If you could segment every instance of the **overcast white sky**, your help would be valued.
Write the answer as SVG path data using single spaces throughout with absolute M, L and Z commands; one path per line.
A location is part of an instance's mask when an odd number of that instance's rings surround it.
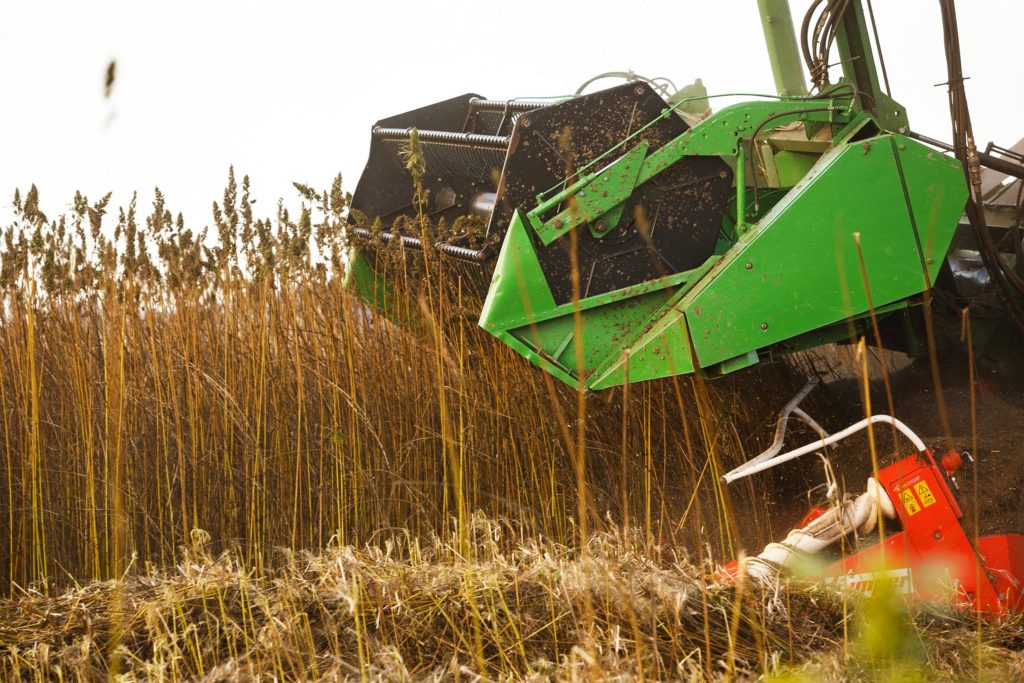
M 113 189 L 115 204 L 126 204 L 135 189 L 147 211 L 156 185 L 192 225 L 210 222 L 210 203 L 221 195 L 229 164 L 251 177 L 259 214 L 271 214 L 278 196 L 297 204 L 291 180 L 323 187 L 340 171 L 351 191 L 365 162 L 371 124 L 377 119 L 469 91 L 496 98 L 566 94 L 596 72 L 631 69 L 648 76 L 669 76 L 679 85 L 701 76 L 711 93 L 774 91 L 754 0 L 564 3 L 523 0 L 513 3 L 450 1 L 331 2 L 324 0 L 258 1 L 0 0 L 0 218 L 7 219 L 14 188 L 38 184 L 46 212 L 65 211 L 77 188 L 93 199 Z M 958 4 L 964 65 L 975 130 L 982 143 L 992 139 L 1008 146 L 1024 135 L 1024 73 L 1020 41 L 1014 37 L 1024 24 L 1024 3 L 1017 0 L 961 0 Z M 873 0 L 894 97 L 908 107 L 912 128 L 941 139 L 949 139 L 945 90 L 934 85 L 946 80 L 938 3 L 933 0 Z M 111 59 L 117 59 L 117 80 L 111 99 L 103 99 L 104 70 Z M 808 0 L 793 0 L 793 15 L 799 22 Z

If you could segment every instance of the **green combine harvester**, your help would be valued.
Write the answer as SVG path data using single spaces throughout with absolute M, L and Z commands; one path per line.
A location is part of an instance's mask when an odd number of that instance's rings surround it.
M 569 98 L 501 101 L 468 94 L 379 121 L 373 127 L 370 158 L 352 199 L 349 284 L 378 307 L 387 307 L 388 284 L 376 254 L 388 242 L 401 241 L 406 249 L 433 249 L 465 263 L 466 282 L 487 289 L 478 324 L 526 358 L 566 383 L 594 390 L 696 371 L 708 376 L 731 373 L 776 355 L 854 337 L 878 320 L 881 344 L 913 353 L 926 347 L 923 308 L 936 299 L 951 311 L 974 302 L 1002 312 L 987 330 L 1023 330 L 1019 224 L 989 225 L 991 200 L 1011 196 L 1024 173 L 1019 149 L 975 149 L 964 93 L 952 0 L 939 0 L 945 27 L 954 139 L 950 146 L 914 133 L 904 107 L 890 97 L 877 72 L 870 17 L 859 0 L 815 0 L 797 32 L 786 0 L 758 0 L 777 93 L 710 112 L 700 87 L 670 95 L 662 82 L 633 77 L 621 86 Z M 403 157 L 413 139 L 426 167 L 421 182 L 425 203 L 414 202 L 414 182 Z M 428 220 L 419 234 L 400 227 L 423 212 Z M 828 65 L 839 61 L 843 76 L 831 83 Z M 813 81 L 807 91 L 800 53 Z M 997 174 L 986 191 L 983 174 Z M 446 225 L 443 235 L 423 231 Z

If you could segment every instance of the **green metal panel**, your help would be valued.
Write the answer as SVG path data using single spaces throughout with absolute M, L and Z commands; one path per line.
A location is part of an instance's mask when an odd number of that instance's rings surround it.
M 671 290 L 661 290 L 620 301 L 616 303 L 582 311 L 580 325 L 582 333 L 583 366 L 584 374 L 589 375 L 611 354 L 618 355 L 628 340 L 645 321 L 666 302 L 671 295 Z M 528 344 L 540 342 L 542 350 L 560 365 L 575 375 L 577 363 L 576 357 L 577 345 L 581 340 L 577 337 L 575 315 L 569 313 L 560 317 L 509 331 Z
M 722 259 L 720 265 L 683 300 L 700 366 L 710 366 L 869 311 L 854 235 L 859 233 L 874 305 L 879 307 L 920 293 L 925 285 L 913 215 L 921 213 L 936 217 L 929 226 L 932 249 L 945 253 L 967 194 L 961 177 L 946 157 L 927 154 L 927 148 L 905 138 L 883 135 L 872 140 L 852 143 L 834 149 Z M 903 177 L 914 179 L 905 186 L 915 213 L 908 212 Z M 893 161 L 894 141 L 905 149 L 897 149 L 903 170 Z
M 576 387 L 579 381 L 564 368 L 558 365 L 545 355 L 537 351 L 534 347 L 527 344 L 508 332 L 499 331 L 493 333 L 497 338 L 518 353 L 535 365 L 566 384 Z
M 543 348 L 544 340 L 537 341 L 536 335 L 530 335 L 526 341 L 508 331 L 510 327 L 522 326 L 538 319 L 557 307 L 539 265 L 534 247 L 527 232 L 522 212 L 517 210 L 514 214 L 500 251 L 491 284 L 480 314 L 479 325 L 517 352 L 539 367 L 567 384 L 575 384 L 574 379 L 548 355 L 537 350 Z
M 819 158 L 818 154 L 782 150 L 774 154 L 773 161 L 779 187 L 792 187 L 807 174 Z
M 542 271 L 533 245 L 527 232 L 522 212 L 517 210 L 514 214 L 500 251 L 491 284 L 480 315 L 479 324 L 489 331 L 494 332 L 537 320 L 538 316 L 557 307 Z
M 344 280 L 344 288 L 353 290 L 363 299 L 386 317 L 391 318 L 393 313 L 389 307 L 389 301 L 392 297 L 392 291 L 383 275 L 374 271 L 369 264 L 364 254 L 356 248 L 349 249 Z
M 905 185 L 907 199 L 912 211 L 911 216 L 917 231 L 922 251 L 921 255 L 929 270 L 929 283 L 934 283 L 943 263 L 950 244 L 949 229 L 958 223 L 965 204 L 967 191 L 962 179 L 962 168 L 959 161 L 900 135 L 893 135 L 892 140 L 894 158 Z
M 694 369 L 684 314 L 676 305 L 680 296 L 685 292 L 685 287 L 659 311 L 654 314 L 646 324 L 636 330 L 633 338 L 619 353 L 609 354 L 607 361 L 588 378 L 588 386 L 595 390 L 623 384 L 627 381 L 636 382 L 682 374 L 692 373 Z
M 577 384 L 576 344 L 582 344 L 584 376 L 588 387 L 598 375 L 613 377 L 623 349 L 629 347 L 640 336 L 651 330 L 666 330 L 666 339 L 660 344 L 647 344 L 648 348 L 638 348 L 631 375 L 635 380 L 692 372 L 688 351 L 677 360 L 666 358 L 671 349 L 688 348 L 677 327 L 673 328 L 672 304 L 690 284 L 699 280 L 711 263 L 697 269 L 660 278 L 572 303 L 555 305 L 540 268 L 522 212 L 516 212 L 499 255 L 491 287 L 481 313 L 480 325 L 534 363 L 569 384 Z M 581 336 L 577 337 L 576 316 L 579 312 Z

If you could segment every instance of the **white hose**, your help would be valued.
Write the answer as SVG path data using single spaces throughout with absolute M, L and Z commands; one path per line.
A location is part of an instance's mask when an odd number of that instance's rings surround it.
M 924 451 L 926 447 L 922 440 L 908 427 L 901 421 L 889 415 L 879 414 L 863 419 L 841 431 L 820 440 L 760 462 L 749 462 L 742 465 L 725 474 L 722 479 L 727 484 L 766 470 L 842 440 L 855 433 L 864 429 L 870 425 L 879 422 L 891 424 L 912 442 L 917 451 Z
M 796 417 L 802 421 L 823 439 L 830 435 L 812 418 L 800 408 L 795 407 L 788 413 L 784 413 L 780 416 L 777 428 L 775 441 L 769 448 L 757 456 L 747 461 L 741 468 L 745 468 L 769 460 L 781 452 L 785 435 L 785 430 L 789 415 Z
M 794 416 L 801 420 L 823 439 L 828 437 L 828 433 L 812 418 L 798 406 L 802 401 L 819 383 L 819 378 L 812 375 L 801 389 L 783 408 L 778 415 L 774 439 L 771 445 L 763 452 L 751 459 L 735 470 L 743 469 L 770 459 L 782 452 L 789 416 Z
M 746 559 L 744 565 L 747 574 L 755 578 L 764 579 L 776 576 L 835 543 L 850 533 L 867 534 L 874 530 L 880 510 L 884 517 L 893 520 L 896 516 L 896 511 L 883 487 L 873 478 L 868 478 L 866 491 L 850 503 L 837 505 L 802 528 L 793 529 L 782 542 L 768 544 L 760 554 Z

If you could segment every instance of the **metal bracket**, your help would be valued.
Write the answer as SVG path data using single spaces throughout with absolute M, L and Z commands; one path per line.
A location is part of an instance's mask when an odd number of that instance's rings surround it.
M 728 107 L 698 124 L 670 142 L 648 154 L 648 142 L 642 141 L 624 155 L 598 172 L 584 175 L 578 180 L 549 196 L 542 194 L 537 197 L 538 205 L 527 213 L 527 220 L 545 246 L 578 226 L 589 223 L 594 237 L 602 237 L 610 232 L 620 220 L 623 206 L 633 190 L 687 156 L 737 156 L 742 148 L 741 140 L 748 136 L 796 121 L 846 124 L 852 114 L 850 110 L 833 99 L 822 99 L 820 108 L 808 112 L 807 100 L 791 100 L 745 103 Z M 569 205 L 547 221 L 543 218 L 565 204 Z M 603 217 L 604 225 L 596 224 Z
M 545 246 L 578 226 L 589 223 L 594 237 L 602 237 L 615 228 L 621 217 L 626 200 L 631 196 L 648 150 L 649 144 L 645 139 L 624 155 L 597 173 L 586 176 L 565 191 L 540 204 L 527 214 L 529 222 Z M 556 208 L 574 193 L 575 201 L 548 221 L 544 221 L 543 215 Z

